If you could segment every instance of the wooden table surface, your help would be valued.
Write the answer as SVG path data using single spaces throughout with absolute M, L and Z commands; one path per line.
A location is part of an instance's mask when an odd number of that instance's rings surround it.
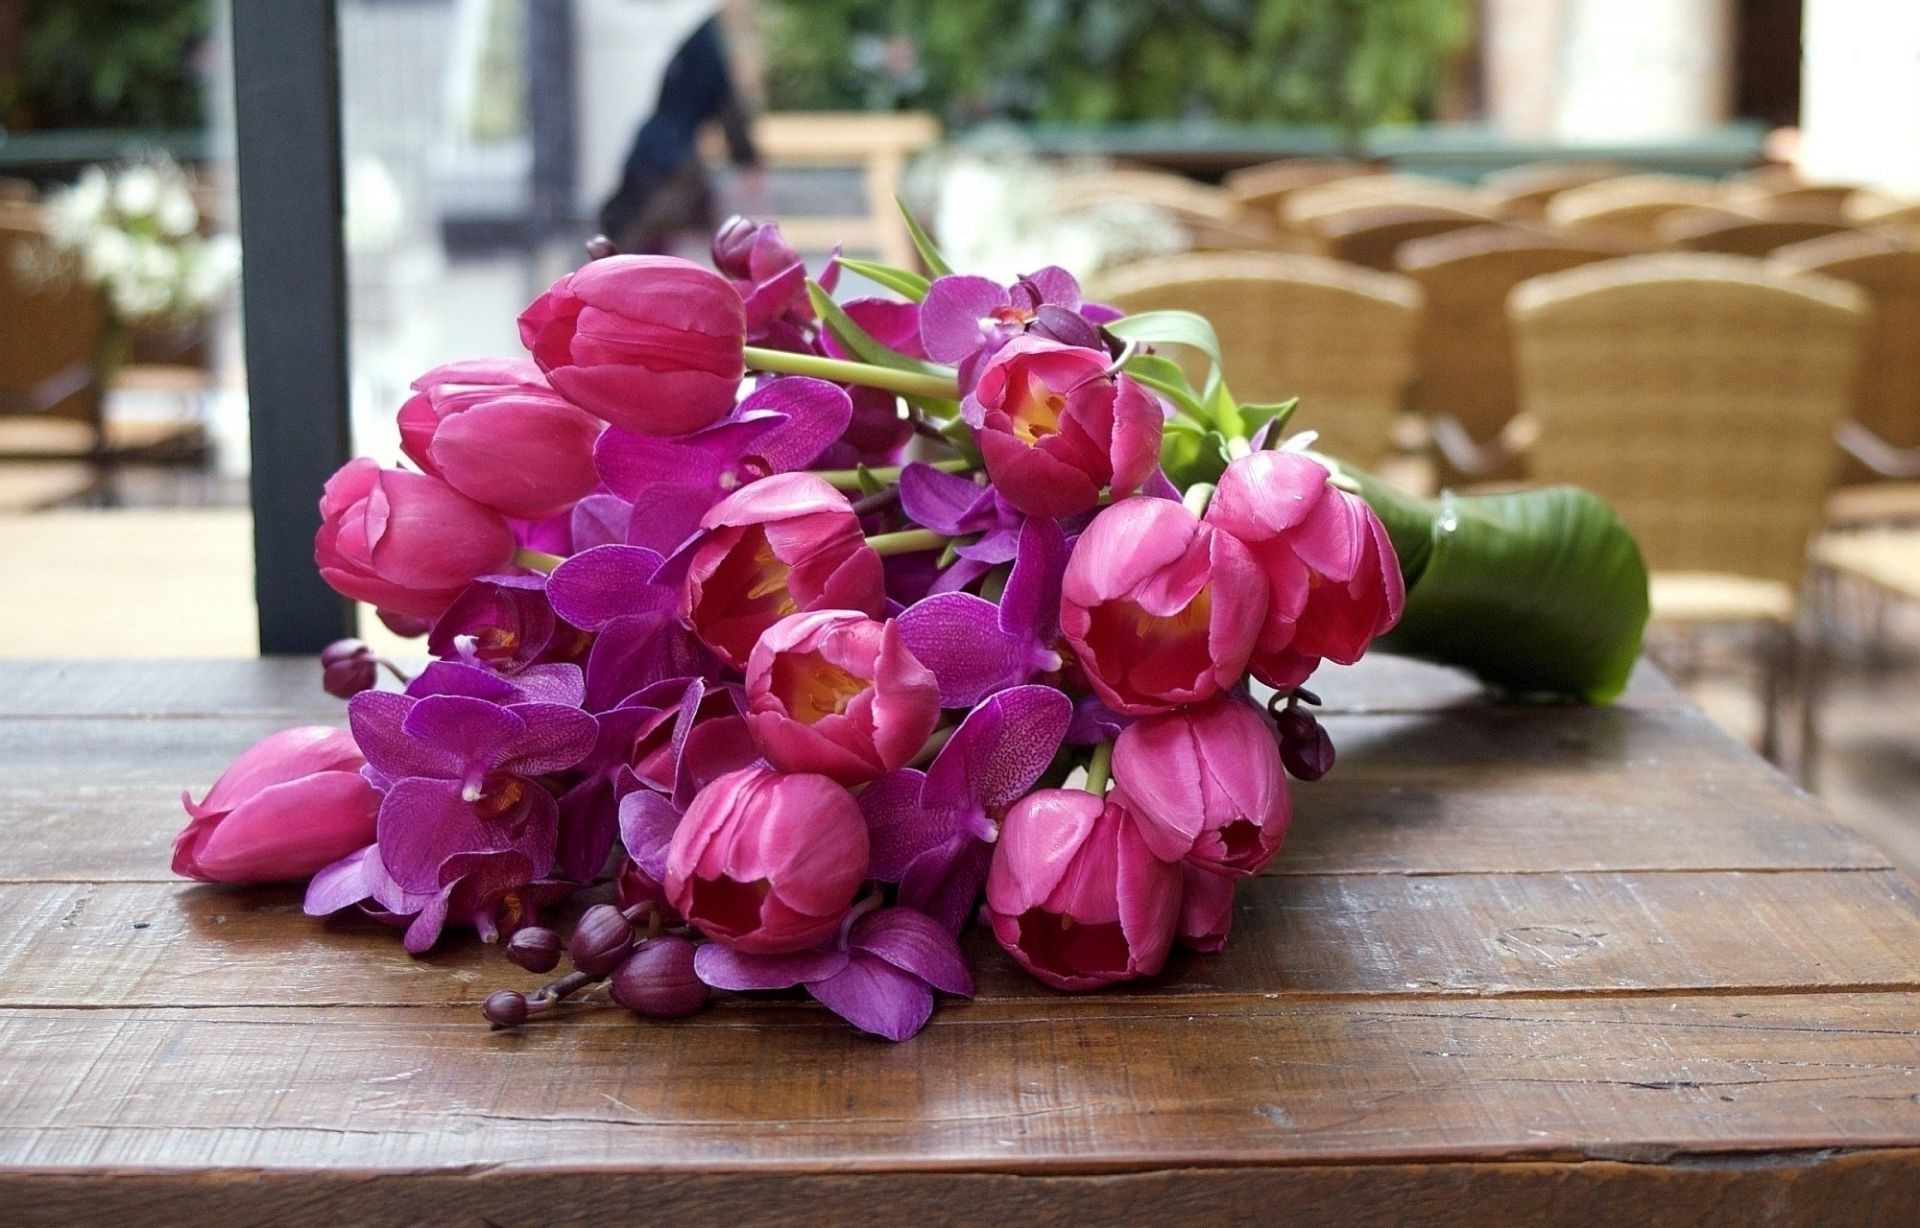
M 1586 1223 L 1913 1224 L 1920 1216 L 1920 898 L 1889 862 L 1649 675 L 1615 708 L 1523 708 L 1489 703 L 1459 674 L 1385 657 L 1326 681 L 1341 763 L 1325 782 L 1296 788 L 1296 824 L 1274 869 L 1242 889 L 1232 942 L 1219 956 L 1180 955 L 1147 987 L 1077 997 L 1048 992 L 977 942 L 978 999 L 943 1002 L 925 1033 L 897 1047 L 868 1039 L 802 1002 L 729 1002 L 681 1024 L 650 1024 L 608 1008 L 514 1034 L 489 1032 L 474 1006 L 487 989 L 537 981 L 471 940 L 414 961 L 388 930 L 303 917 L 297 889 L 224 889 L 173 882 L 165 869 L 181 786 L 205 787 L 232 755 L 279 725 L 342 716 L 307 662 L 0 663 L 0 1192 L 9 1224 L 513 1225 L 887 1222 L 1414 1224 Z

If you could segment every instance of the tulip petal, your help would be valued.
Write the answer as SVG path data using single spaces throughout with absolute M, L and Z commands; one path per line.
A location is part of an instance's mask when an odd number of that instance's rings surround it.
M 932 1015 L 933 992 L 924 981 L 873 956 L 856 952 L 839 972 L 827 978 L 807 982 L 806 989 L 816 1000 L 861 1030 L 897 1042 L 906 1040 L 918 1032 Z

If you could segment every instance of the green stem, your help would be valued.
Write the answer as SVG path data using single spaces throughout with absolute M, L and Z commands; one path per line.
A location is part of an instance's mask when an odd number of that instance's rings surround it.
M 1249 438 L 1234 436 L 1227 440 L 1226 449 L 1229 460 L 1236 460 L 1250 455 L 1252 450 Z
M 810 470 L 810 473 L 843 491 L 862 491 L 861 469 Z M 865 473 L 871 478 L 883 484 L 897 482 L 905 466 L 866 468 Z M 931 467 L 949 473 L 963 473 L 971 471 L 975 465 L 963 458 L 954 458 L 930 463 Z
M 1113 743 L 1104 741 L 1095 746 L 1087 767 L 1086 791 L 1098 796 L 1105 794 L 1110 776 L 1113 750 Z
M 989 572 L 981 583 L 980 596 L 987 601 L 997 602 L 1001 599 L 1010 578 L 1011 565 L 1002 565 Z
M 883 557 L 939 549 L 947 544 L 950 538 L 927 529 L 915 529 L 883 534 L 866 538 L 867 544 Z
M 514 560 L 519 565 L 548 575 L 560 564 L 565 561 L 561 556 L 523 548 L 517 551 Z
M 949 376 L 926 374 L 825 357 L 745 346 L 744 359 L 750 369 L 771 373 L 810 376 L 889 391 L 908 396 L 918 396 L 950 401 L 959 399 L 960 394 L 956 380 Z
M 957 724 L 936 729 L 907 766 L 914 768 L 923 768 L 931 762 L 957 731 Z
M 1216 487 L 1211 483 L 1196 483 L 1184 493 L 1182 501 L 1184 506 L 1196 516 L 1204 516 Z

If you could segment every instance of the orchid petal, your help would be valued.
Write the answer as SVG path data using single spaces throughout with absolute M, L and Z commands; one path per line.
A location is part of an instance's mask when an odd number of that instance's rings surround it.
M 860 1030 L 897 1042 L 906 1040 L 918 1032 L 932 1015 L 933 992 L 924 981 L 871 955 L 857 953 L 850 957 L 844 968 L 828 978 L 807 981 L 806 989 L 814 998 Z

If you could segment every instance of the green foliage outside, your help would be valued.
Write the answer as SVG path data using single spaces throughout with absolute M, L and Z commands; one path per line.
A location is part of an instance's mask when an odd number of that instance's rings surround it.
M 1190 118 L 1330 125 L 1352 134 L 1378 124 L 1416 122 L 1428 116 L 1450 59 L 1463 45 L 1470 25 L 1466 0 L 763 0 L 769 104 L 792 109 L 928 109 L 958 123 L 990 118 L 1091 124 Z
M 9 129 L 104 128 L 187 129 L 202 125 L 203 107 L 196 62 L 205 53 L 211 15 L 208 0 L 16 0 L 20 34 L 16 47 L 0 59 L 0 123 Z

